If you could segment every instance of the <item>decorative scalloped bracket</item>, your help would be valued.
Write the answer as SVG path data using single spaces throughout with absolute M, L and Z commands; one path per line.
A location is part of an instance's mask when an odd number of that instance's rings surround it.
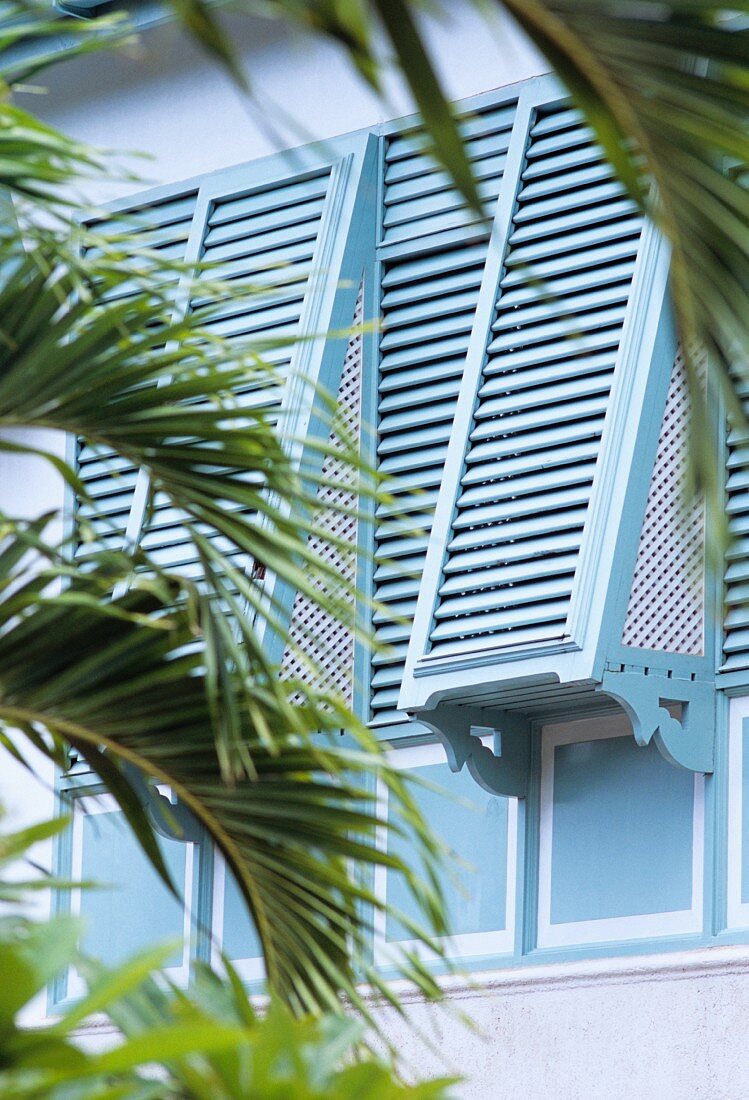
M 477 783 L 489 793 L 522 798 L 527 794 L 530 765 L 530 722 L 520 715 L 493 708 L 488 709 L 472 706 L 442 705 L 437 708 L 419 711 L 418 720 L 430 728 L 445 748 L 448 764 L 453 772 L 459 772 L 464 765 Z M 487 734 L 493 734 L 494 742 L 491 748 L 481 741 Z
M 653 740 L 661 753 L 670 763 L 698 773 L 711 773 L 714 769 L 715 717 L 715 692 L 712 683 L 695 679 L 677 678 L 661 670 L 605 670 L 599 690 L 620 703 L 630 719 L 637 744 L 644 746 Z M 681 707 L 680 717 L 675 717 L 668 708 L 675 705 Z

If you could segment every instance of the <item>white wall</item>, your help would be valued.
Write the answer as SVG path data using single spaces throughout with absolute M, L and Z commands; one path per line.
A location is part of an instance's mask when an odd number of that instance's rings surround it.
M 457 988 L 448 1013 L 414 1002 L 409 1013 L 423 1035 L 408 1029 L 388 1012 L 389 1033 L 406 1063 L 425 1076 L 459 1074 L 468 1079 L 455 1093 L 463 1100 L 656 1100 L 743 1100 L 749 1093 L 749 1065 L 743 1040 L 749 1009 L 749 953 L 746 948 L 731 947 L 666 955 L 565 964 L 488 975 L 484 989 Z M 476 1031 L 459 1025 L 455 1013 L 465 1013 Z M 429 1053 L 423 1037 L 431 1041 L 435 1049 Z
M 397 1050 L 404 1069 L 417 1080 L 439 1077 L 463 1077 L 452 1095 L 461 1100 L 744 1100 L 749 1094 L 749 1065 L 743 1040 L 749 1009 L 749 950 L 744 947 L 724 947 L 707 950 L 574 963 L 496 972 L 483 976 L 483 984 L 454 983 L 448 1009 L 405 998 L 412 1027 L 390 1009 L 380 1010 L 385 1033 Z M 79 1036 L 88 1049 L 100 1049 L 112 1042 L 112 1028 L 95 1024 Z
M 122 151 L 139 150 L 154 158 L 149 162 L 126 161 L 152 182 L 172 182 L 310 141 L 356 130 L 409 112 L 413 107 L 396 78 L 388 82 L 388 103 L 380 102 L 357 76 L 340 49 L 273 21 L 236 17 L 230 24 L 232 38 L 242 55 L 257 103 L 244 100 L 230 80 L 171 25 L 144 32 L 139 49 L 124 54 L 90 57 L 62 65 L 37 81 L 47 87 L 46 95 L 22 96 L 22 102 L 59 128 L 93 144 Z M 443 18 L 425 23 L 426 38 L 450 96 L 461 98 L 527 78 L 549 68 L 508 19 L 487 22 L 462 0 L 448 4 Z M 134 185 L 121 182 L 97 190 L 97 199 L 132 190 Z

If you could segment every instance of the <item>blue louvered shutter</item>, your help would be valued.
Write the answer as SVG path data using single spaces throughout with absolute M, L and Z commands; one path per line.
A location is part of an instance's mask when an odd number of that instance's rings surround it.
M 430 653 L 443 654 L 469 651 L 491 645 L 520 645 L 566 637 L 570 602 L 603 427 L 639 243 L 641 219 L 575 111 L 562 107 L 541 112 L 531 129 L 476 407 L 430 641 Z
M 76 464 L 78 473 L 94 504 L 76 501 L 77 517 L 86 530 L 87 539 L 78 541 L 76 557 L 80 562 L 91 550 L 118 549 L 123 546 L 133 504 L 138 472 L 130 463 L 107 448 L 77 440 L 76 445 Z M 136 206 L 97 225 L 99 231 L 121 237 L 123 248 L 146 249 L 158 259 L 179 262 L 184 261 L 196 206 L 197 189 L 184 194 L 179 193 L 165 200 Z M 165 294 L 176 293 L 178 276 L 173 273 L 162 278 L 161 284 Z M 125 284 L 118 288 L 115 297 L 120 298 L 134 290 Z M 137 263 L 142 267 L 146 261 L 141 253 Z
M 318 155 L 299 154 L 302 161 L 313 160 L 309 167 L 293 170 L 287 158 L 276 158 L 210 175 L 199 180 L 188 208 L 183 194 L 173 200 L 181 213 L 180 232 L 181 253 L 169 252 L 174 258 L 209 265 L 197 275 L 206 285 L 205 297 L 198 292 L 187 302 L 181 285 L 174 286 L 175 311 L 193 310 L 207 332 L 231 341 L 251 342 L 265 362 L 273 366 L 279 382 L 259 387 L 255 380 L 236 394 L 240 401 L 263 409 L 291 436 L 312 420 L 317 384 L 334 391 L 338 386 L 347 341 L 324 338 L 326 333 L 351 322 L 363 263 L 363 246 L 359 239 L 362 183 L 372 157 L 368 142 L 359 137 L 341 143 L 341 154 L 321 163 Z M 184 523 L 185 516 L 160 492 L 150 493 L 145 471 L 138 474 L 113 455 L 98 455 L 88 478 L 88 453 L 81 449 L 78 467 L 97 503 L 111 501 L 111 514 L 117 521 L 107 536 L 110 547 L 138 541 L 160 565 L 192 576 L 199 572 L 198 558 Z M 133 230 L 141 224 L 144 210 L 168 209 L 172 200 L 134 207 Z M 215 282 L 224 280 L 230 288 L 217 300 Z M 127 224 L 127 213 L 116 222 L 118 229 Z
M 379 471 L 392 480 L 393 502 L 378 509 L 374 595 L 389 608 L 375 613 L 376 643 L 387 648 L 374 655 L 371 704 L 373 725 L 390 731 L 406 718 L 396 710 L 411 626 L 426 555 L 428 534 L 444 468 L 448 441 L 487 253 L 488 228 L 466 207 L 427 152 L 424 134 L 417 129 L 390 135 L 385 139 L 382 164 L 384 205 L 379 248 L 382 276 L 381 309 L 384 331 L 380 341 L 378 429 Z M 517 103 L 511 97 L 505 102 L 476 112 L 461 123 L 467 151 L 489 213 L 497 200 Z
M 448 447 L 433 532 L 410 639 L 400 706 L 416 711 L 446 693 L 465 702 L 490 696 L 498 677 L 542 676 L 548 685 L 562 675 L 577 678 L 571 662 L 531 663 L 547 653 L 586 649 L 584 672 L 579 664 L 579 680 L 591 681 L 597 643 L 587 632 L 585 616 L 601 616 L 591 597 L 604 568 L 610 568 L 616 518 L 609 508 L 614 496 L 619 515 L 627 484 L 626 470 L 640 423 L 644 389 L 663 306 L 666 277 L 665 252 L 651 227 L 644 236 L 642 220 L 577 111 L 571 109 L 559 86 L 540 81 L 523 89 L 507 151 L 506 168 Z M 628 458 L 618 465 L 612 456 L 624 439 L 622 407 L 632 400 Z

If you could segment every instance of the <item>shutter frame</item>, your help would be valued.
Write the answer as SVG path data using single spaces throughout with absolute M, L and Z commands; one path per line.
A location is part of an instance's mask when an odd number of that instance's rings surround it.
M 105 217 L 153 208 L 164 202 L 177 203 L 193 195 L 195 200 L 184 256 L 185 264 L 199 262 L 210 228 L 210 215 L 219 205 L 281 188 L 328 173 L 328 179 L 297 331 L 294 336 L 288 382 L 283 389 L 278 430 L 287 443 L 293 438 L 314 439 L 320 435 L 325 405 L 320 390 L 337 393 L 348 339 L 345 334 L 326 337 L 350 326 L 363 267 L 371 262 L 374 240 L 373 189 L 375 185 L 377 138 L 361 132 L 326 142 L 324 146 L 304 147 L 291 156 L 281 154 L 214 172 L 178 184 L 159 187 L 107 204 Z M 280 659 L 284 641 L 281 633 L 290 618 L 294 595 L 269 571 L 263 584 L 269 607 L 275 602 L 274 614 L 280 630 L 272 630 L 267 622 L 257 623 L 262 643 L 271 660 Z M 142 468 L 138 471 L 122 545 L 136 545 L 147 532 L 144 523 L 150 488 L 148 475 Z M 324 461 L 313 447 L 291 445 L 292 461 L 313 469 Z M 187 286 L 189 278 L 183 277 L 174 290 L 174 317 L 190 308 Z M 71 441 L 70 452 L 75 455 L 75 441 Z
M 529 144 L 539 108 L 559 107 L 567 97 L 556 79 L 541 78 L 522 87 L 486 267 L 467 358 L 414 621 L 398 706 L 416 719 L 426 720 L 446 744 L 467 744 L 460 714 L 472 710 L 475 724 L 501 732 L 520 718 L 535 719 L 549 703 L 559 713 L 579 714 L 581 705 L 600 711 L 612 698 L 629 707 L 633 697 L 643 704 L 635 729 L 642 744 L 654 737 L 662 752 L 674 762 L 702 771 L 712 768 L 712 739 L 708 722 L 704 738 L 685 723 L 678 727 L 689 745 L 683 753 L 662 733 L 669 717 L 656 690 L 642 691 L 646 672 L 685 675 L 683 691 L 672 685 L 672 699 L 687 704 L 694 715 L 707 713 L 700 688 L 693 691 L 685 685 L 695 672 L 707 673 L 707 662 L 659 653 L 658 670 L 641 661 L 636 691 L 621 682 L 608 662 L 614 620 L 621 639 L 621 621 L 613 594 L 618 592 L 623 544 L 630 554 L 639 534 L 670 372 L 659 369 L 663 356 L 672 365 L 677 345 L 667 302 L 668 246 L 650 224 L 644 225 L 627 297 L 596 466 L 562 635 L 546 639 L 527 630 L 516 644 L 499 645 L 490 624 L 514 620 L 504 612 L 488 616 L 489 631 L 468 645 L 469 634 L 441 652 L 432 646 L 443 600 L 441 592 L 456 535 L 466 458 L 476 432 L 479 392 L 492 340 L 497 341 L 504 291 L 500 291 L 511 239 L 518 240 L 515 219 L 519 189 L 527 175 Z M 471 544 L 471 514 L 463 522 L 466 545 Z M 600 234 L 594 227 L 588 239 L 598 248 Z M 536 585 L 539 593 L 559 587 L 549 583 Z M 510 779 L 518 796 L 523 794 L 523 783 Z M 480 602 L 464 596 L 461 603 L 468 607 Z M 585 149 L 576 159 L 591 160 Z M 475 709 L 486 718 L 479 724 Z M 516 507 L 517 497 L 506 498 Z

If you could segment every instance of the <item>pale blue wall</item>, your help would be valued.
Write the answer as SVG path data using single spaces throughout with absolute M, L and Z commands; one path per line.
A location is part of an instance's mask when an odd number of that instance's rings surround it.
M 629 735 L 556 746 L 554 757 L 551 910 L 551 923 L 572 922 L 690 909 L 692 898 L 692 861 L 694 774 L 667 763 L 653 744 L 641 749 Z
M 418 777 L 443 789 L 444 793 L 422 787 L 412 789 L 415 799 L 434 832 L 463 863 L 451 865 L 455 880 L 445 882 L 451 927 L 454 934 L 485 932 L 505 929 L 506 922 L 508 799 L 487 795 L 464 770 L 455 776 L 444 763 L 415 768 Z M 387 901 L 416 920 L 418 915 L 401 875 L 388 871 L 386 886 Z M 413 865 L 413 856 L 404 839 L 392 833 L 388 849 Z M 410 938 L 410 934 L 393 917 L 387 917 L 386 937 L 391 940 Z

